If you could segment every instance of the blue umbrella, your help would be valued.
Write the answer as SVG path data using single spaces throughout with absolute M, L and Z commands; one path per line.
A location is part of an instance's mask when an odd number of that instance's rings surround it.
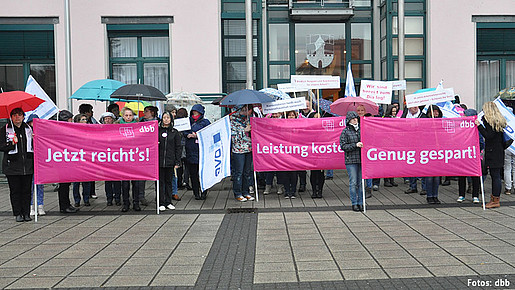
M 76 91 L 72 94 L 71 99 L 85 100 L 108 101 L 117 101 L 121 99 L 117 98 L 111 98 L 110 95 L 119 88 L 126 85 L 122 82 L 110 79 L 101 79 L 88 82 L 82 86 Z
M 280 100 L 289 99 L 291 98 L 288 94 L 282 91 L 272 88 L 265 88 L 260 90 L 260 92 L 262 92 L 270 96 L 276 100 Z
M 333 102 L 330 101 L 322 98 L 320 98 L 319 101 L 319 105 L 320 109 L 321 109 L 326 112 L 333 115 L 334 116 L 341 116 L 337 114 L 331 112 L 330 106 Z M 313 103 L 316 105 L 317 102 L 316 99 L 313 99 Z
M 275 101 L 274 99 L 266 94 L 262 92 L 254 90 L 244 89 L 245 90 L 240 90 L 230 94 L 226 97 L 220 102 L 220 106 L 233 106 L 249 104 L 266 103 Z

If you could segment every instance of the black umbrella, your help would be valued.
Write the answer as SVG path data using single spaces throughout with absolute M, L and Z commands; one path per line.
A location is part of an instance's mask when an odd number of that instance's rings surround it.
M 273 102 L 274 100 L 273 98 L 262 92 L 254 90 L 244 89 L 245 90 L 240 90 L 230 94 L 224 98 L 220 102 L 220 106 L 232 106 L 249 104 L 266 103 Z
M 117 98 L 127 100 L 134 100 L 155 101 L 166 101 L 167 99 L 163 93 L 156 88 L 152 86 L 141 84 L 129 84 L 131 85 L 126 85 L 119 88 L 111 94 L 111 98 Z

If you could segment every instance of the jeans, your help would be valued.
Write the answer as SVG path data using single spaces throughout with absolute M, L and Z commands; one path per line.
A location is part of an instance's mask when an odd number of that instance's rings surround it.
M 85 202 L 89 202 L 89 200 L 91 189 L 91 182 L 82 182 L 82 186 L 83 190 L 82 193 L 83 201 Z M 80 203 L 81 199 L 80 194 L 80 186 L 81 182 L 74 182 L 73 185 L 73 195 L 75 202 L 76 203 Z
M 268 172 L 264 172 L 265 177 L 265 181 L 266 185 L 271 185 L 269 186 L 273 185 L 273 182 L 274 176 L 276 172 L 274 171 L 270 171 Z
M 426 187 L 427 195 L 428 198 L 433 197 L 437 198 L 438 196 L 438 190 L 440 181 L 440 177 L 425 177 L 425 183 Z
M 333 177 L 334 175 L 334 170 L 326 170 L 326 177 Z
M 512 187 L 513 182 L 515 182 L 515 155 L 508 150 L 505 150 L 504 169 L 504 174 L 505 188 L 508 190 L 512 189 L 513 185 Z
M 362 180 L 361 164 L 359 163 L 357 164 L 346 164 L 346 168 L 349 176 L 349 187 L 350 197 L 352 205 L 363 205 L 362 186 L 361 180 Z
M 233 188 L 234 196 L 236 197 L 249 195 L 249 186 L 253 185 L 252 180 L 252 167 L 253 169 L 252 160 L 252 153 L 250 152 L 248 153 L 233 153 L 232 156 L 233 180 Z
M 172 195 L 177 195 L 178 193 L 178 179 L 175 175 L 175 173 L 172 174 L 174 174 L 172 180 Z
M 418 177 L 409 177 L 410 187 L 412 189 L 418 190 L 417 189 L 417 181 Z M 421 178 L 421 184 L 422 190 L 426 190 L 426 180 L 425 178 Z
M 297 171 L 299 180 L 299 185 L 302 186 L 306 186 L 307 182 L 307 172 L 304 170 L 300 171 Z
M 113 200 L 113 196 L 116 201 L 120 201 L 121 199 L 121 189 L 122 185 L 121 181 L 105 181 L 105 187 L 106 197 L 108 202 L 112 202 Z
M 42 184 L 40 184 L 36 186 L 37 192 L 37 203 L 38 205 L 42 205 L 44 204 L 43 199 L 44 201 L 44 185 Z M 33 179 L 31 190 L 31 205 L 33 205 L 33 197 L 34 185 L 34 181 Z

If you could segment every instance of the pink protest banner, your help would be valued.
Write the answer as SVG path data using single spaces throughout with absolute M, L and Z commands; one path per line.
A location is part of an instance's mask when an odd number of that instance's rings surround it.
M 478 131 L 474 123 L 475 117 L 457 118 L 418 119 L 376 118 L 371 117 L 362 119 L 361 139 L 364 145 L 361 152 L 362 168 L 363 179 L 378 178 L 401 177 L 446 176 L 481 176 L 481 167 Z
M 345 125 L 343 117 L 336 117 L 332 118 L 312 118 L 288 119 L 251 118 L 253 161 L 255 171 L 283 171 L 306 170 L 341 169 L 345 169 L 343 149 L 342 151 L 339 144 L 339 137 Z
M 74 182 L 104 180 L 108 181 L 117 180 L 158 180 L 158 129 L 156 121 L 136 123 L 103 125 L 98 125 L 62 122 L 34 119 L 34 140 L 35 184 Z

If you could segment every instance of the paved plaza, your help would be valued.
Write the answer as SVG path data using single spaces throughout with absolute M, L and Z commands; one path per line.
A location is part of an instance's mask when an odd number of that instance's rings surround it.
M 396 289 L 469 289 L 515 288 L 515 196 L 501 195 L 501 208 L 484 211 L 480 205 L 472 204 L 470 194 L 462 205 L 457 203 L 457 182 L 453 181 L 451 186 L 440 187 L 441 205 L 426 205 L 425 196 L 404 193 L 407 185 L 389 188 L 381 187 L 369 200 L 366 214 L 350 211 L 346 171 L 335 171 L 335 179 L 326 181 L 323 199 L 310 199 L 310 190 L 291 200 L 274 193 L 260 197 L 258 201 L 241 203 L 234 200 L 230 180 L 226 179 L 211 190 L 205 201 L 194 199 L 191 191 L 182 190 L 178 193 L 182 198 L 175 211 L 165 211 L 157 216 L 154 201 L 140 212 L 120 213 L 120 207 L 107 206 L 102 182 L 96 182 L 97 199 L 88 207 L 81 206 L 79 214 L 67 215 L 59 213 L 56 193 L 50 185 L 45 186 L 45 208 L 48 214 L 36 222 L 16 223 L 11 213 L 7 184 L 0 184 L 0 287 L 9 289 L 32 288 L 64 288 L 169 289 L 174 287 L 183 289 L 312 289 Z M 153 182 L 147 182 L 147 199 L 152 202 L 155 195 Z M 491 186 L 488 178 L 484 188 L 489 194 Z

